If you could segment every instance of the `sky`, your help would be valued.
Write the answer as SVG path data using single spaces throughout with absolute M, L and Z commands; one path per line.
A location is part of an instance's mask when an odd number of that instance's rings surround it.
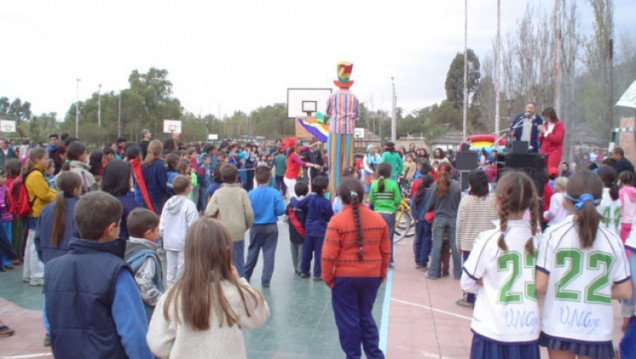
M 333 87 L 337 61 L 346 60 L 354 63 L 352 91 L 372 110 L 390 110 L 393 76 L 399 105 L 408 113 L 445 99 L 444 82 L 451 61 L 464 47 L 464 0 L 423 1 L 404 0 L 372 1 L 233 0 L 128 1 L 58 0 L 4 0 L 0 12 L 0 33 L 3 33 L 0 78 L 0 96 L 31 101 L 33 114 L 56 112 L 60 120 L 76 100 L 78 89 L 80 101 L 91 97 L 101 83 L 101 92 L 117 92 L 128 87 L 128 75 L 136 69 L 143 73 L 152 67 L 166 69 L 173 86 L 173 94 L 186 110 L 197 115 L 213 114 L 221 117 L 240 110 L 247 113 L 259 107 L 286 102 L 287 88 L 310 87 Z M 490 52 L 496 32 L 496 0 L 470 0 L 468 6 L 468 44 L 481 59 Z M 627 32 L 636 33 L 636 0 L 614 0 L 616 34 Z M 515 30 L 517 21 L 523 14 L 526 2 L 522 0 L 501 0 L 501 36 Z M 591 16 L 587 1 L 579 1 L 582 31 L 591 32 Z M 530 0 L 546 9 L 552 8 L 553 0 Z

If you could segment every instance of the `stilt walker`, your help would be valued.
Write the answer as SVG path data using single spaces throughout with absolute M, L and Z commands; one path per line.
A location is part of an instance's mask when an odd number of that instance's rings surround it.
M 349 89 L 353 84 L 354 81 L 350 80 L 353 64 L 349 62 L 337 62 L 337 69 L 338 79 L 334 80 L 334 84 L 338 87 L 337 91 L 331 94 L 327 102 L 325 118 L 329 120 L 329 132 L 327 144 L 327 152 L 329 164 L 330 198 L 333 200 L 343 169 L 349 167 L 353 166 L 354 136 L 354 132 L 355 124 L 359 117 L 359 103 L 358 99 Z

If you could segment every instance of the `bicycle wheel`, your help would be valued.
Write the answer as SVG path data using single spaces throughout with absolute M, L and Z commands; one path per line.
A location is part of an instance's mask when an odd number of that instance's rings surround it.
M 396 212 L 396 221 L 394 231 L 394 243 L 397 243 L 405 238 L 410 237 L 415 235 L 415 224 L 409 211 L 402 212 Z

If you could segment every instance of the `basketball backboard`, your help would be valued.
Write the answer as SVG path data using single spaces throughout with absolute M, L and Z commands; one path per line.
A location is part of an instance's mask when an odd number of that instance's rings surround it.
M 305 117 L 307 112 L 320 112 L 324 114 L 327 100 L 329 96 L 332 92 L 332 88 L 287 88 L 287 106 L 288 118 L 292 118 Z

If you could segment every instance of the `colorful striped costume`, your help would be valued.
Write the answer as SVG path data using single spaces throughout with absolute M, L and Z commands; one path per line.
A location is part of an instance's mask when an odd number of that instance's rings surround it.
M 345 168 L 353 166 L 353 155 L 354 141 L 353 137 L 355 124 L 359 117 L 359 102 L 356 96 L 348 90 L 341 89 L 330 96 L 327 102 L 326 111 L 326 115 L 330 120 L 330 129 L 327 144 L 327 151 L 329 162 L 329 166 L 330 198 L 334 198 L 336 189 L 339 183 L 342 171 Z

